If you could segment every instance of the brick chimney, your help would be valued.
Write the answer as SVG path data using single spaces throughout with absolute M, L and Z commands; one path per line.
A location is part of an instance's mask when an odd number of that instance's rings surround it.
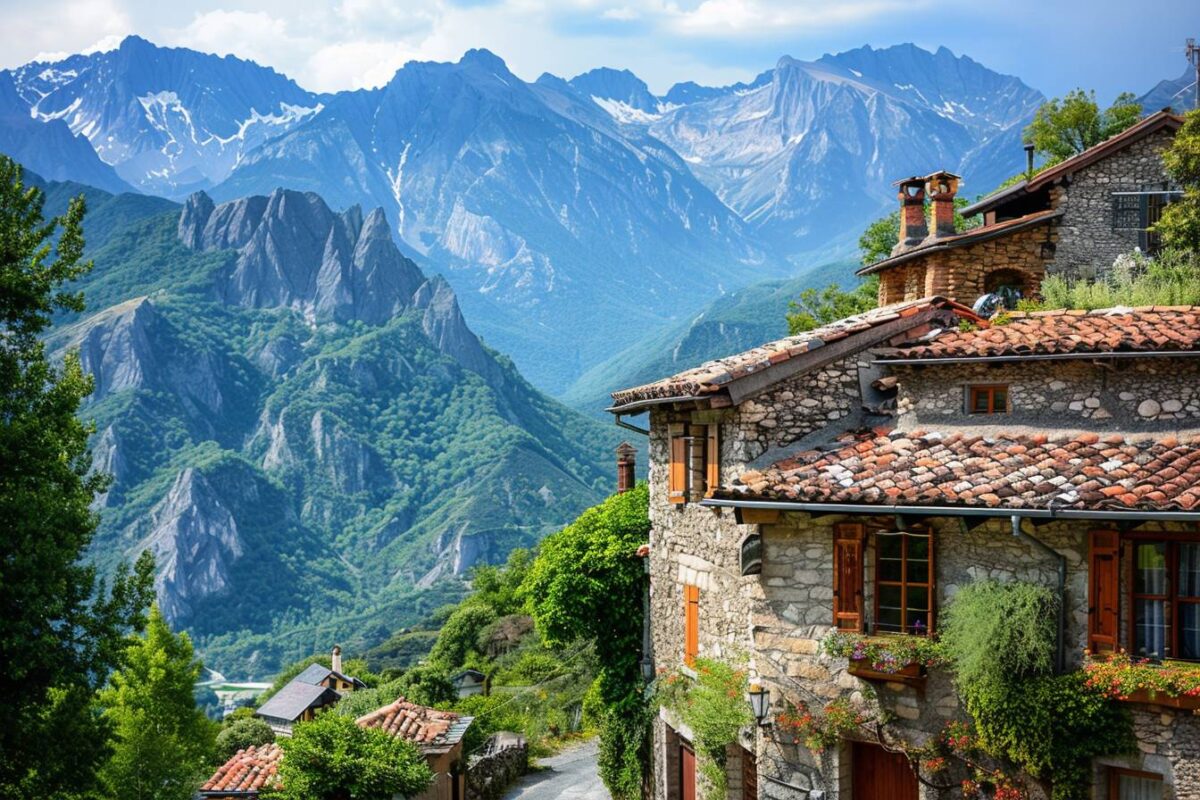
M 925 196 L 925 179 L 918 177 L 911 177 L 897 182 L 895 185 L 899 187 L 898 198 L 901 203 L 901 217 L 898 244 L 894 252 L 918 245 L 927 237 L 928 233 L 924 210 Z
M 925 179 L 925 193 L 932 200 L 934 229 L 933 238 L 938 239 L 955 235 L 954 208 L 954 200 L 961 177 L 945 171 L 939 171 L 928 175 Z
M 332 649 L 331 658 L 331 667 L 334 672 L 342 673 L 342 652 L 340 646 L 334 645 Z
M 617 493 L 624 493 L 634 488 L 635 484 L 636 449 L 627 442 L 623 442 L 616 448 L 617 464 Z

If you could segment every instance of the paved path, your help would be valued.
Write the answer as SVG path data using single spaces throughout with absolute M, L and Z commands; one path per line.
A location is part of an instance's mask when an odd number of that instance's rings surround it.
M 505 795 L 505 800 L 611 800 L 599 777 L 597 769 L 597 743 L 594 739 L 580 745 L 569 748 L 551 757 L 540 759 L 539 763 L 542 769 L 528 774 L 519 779 Z

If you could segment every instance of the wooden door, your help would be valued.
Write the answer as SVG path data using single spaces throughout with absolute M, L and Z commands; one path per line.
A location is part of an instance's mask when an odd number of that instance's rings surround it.
M 755 754 L 746 749 L 742 749 L 742 796 L 743 800 L 757 800 L 758 796 L 757 773 L 757 764 Z
M 696 791 L 696 773 L 695 754 L 691 747 L 685 744 L 680 744 L 680 778 L 681 800 L 697 800 Z
M 902 754 L 891 753 L 876 745 L 854 742 L 852 746 L 852 762 L 853 800 L 918 800 L 918 782 L 906 758 Z

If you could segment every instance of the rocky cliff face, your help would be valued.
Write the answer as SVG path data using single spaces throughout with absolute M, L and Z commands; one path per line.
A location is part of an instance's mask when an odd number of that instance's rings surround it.
M 412 592 L 443 595 L 480 560 L 502 559 L 512 547 L 529 545 L 599 498 L 607 474 L 602 431 L 535 392 L 509 364 L 484 347 L 467 325 L 448 282 L 426 276 L 399 252 L 383 213 L 333 212 L 317 194 L 278 191 L 219 204 L 199 192 L 167 214 L 111 216 L 96 270 L 81 282 L 86 297 L 111 296 L 116 286 L 131 297 L 88 317 L 63 324 L 49 339 L 55 352 L 75 347 L 96 385 L 86 411 L 101 431 L 93 443 L 93 466 L 114 476 L 110 491 L 95 502 L 103 517 L 94 555 L 104 566 L 148 548 L 156 556 L 158 600 L 174 624 L 191 631 L 212 663 L 261 675 L 296 655 L 315 629 L 344 642 L 367 633 L 348 619 L 371 620 L 388 608 L 387 629 L 420 605 L 395 606 Z M 457 538 L 470 546 L 430 548 L 430 541 Z

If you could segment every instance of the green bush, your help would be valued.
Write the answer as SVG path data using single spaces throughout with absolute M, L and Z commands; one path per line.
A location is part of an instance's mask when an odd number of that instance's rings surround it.
M 1182 250 L 1165 250 L 1153 258 L 1136 253 L 1119 257 L 1107 275 L 1093 280 L 1070 280 L 1058 275 L 1048 276 L 1040 286 L 1041 300 L 1023 301 L 1017 307 L 1028 311 L 1063 308 L 1092 310 L 1122 306 L 1177 305 L 1200 305 L 1200 257 L 1194 252 Z
M 1092 758 L 1128 752 L 1135 743 L 1129 716 L 1100 691 L 1088 686 L 1084 672 L 1052 675 L 1058 601 L 1047 588 L 1023 582 L 1005 583 L 986 581 L 965 586 L 953 599 L 942 619 L 942 644 L 955 672 L 955 681 L 966 708 L 975 721 L 981 747 L 992 756 L 1010 763 L 1048 785 L 1051 800 L 1087 800 L 1090 790 Z
M 472 654 L 478 654 L 478 642 L 480 635 L 497 617 L 496 611 L 490 606 L 472 599 L 467 601 L 451 614 L 442 628 L 430 653 L 430 661 L 438 664 L 447 670 L 461 668 Z
M 275 734 L 269 725 L 260 718 L 249 717 L 237 719 L 226 725 L 218 734 L 216 738 L 217 761 L 221 763 L 225 762 L 240 750 L 253 746 L 258 746 L 275 741 Z

